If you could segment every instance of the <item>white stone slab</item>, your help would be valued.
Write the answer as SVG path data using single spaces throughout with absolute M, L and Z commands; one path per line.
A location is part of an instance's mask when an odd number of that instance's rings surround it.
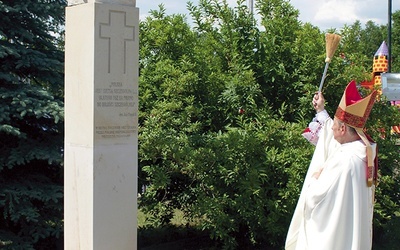
M 136 6 L 136 0 L 68 0 L 68 5 L 73 5 L 89 3 L 95 3 L 93 2 L 102 3 L 121 4 L 131 5 Z
M 66 250 L 89 249 L 137 249 L 137 190 L 138 90 L 138 42 L 139 12 L 134 3 L 130 6 L 114 3 L 129 1 L 108 1 L 113 3 L 91 2 L 67 7 L 66 15 L 65 96 L 65 153 L 64 162 L 65 172 L 64 229 L 65 239 L 64 246 Z

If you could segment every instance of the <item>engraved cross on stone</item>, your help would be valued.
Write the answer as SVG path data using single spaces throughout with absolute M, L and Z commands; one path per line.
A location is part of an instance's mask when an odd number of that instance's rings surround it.
M 127 25 L 126 18 L 126 13 L 118 11 L 110 11 L 108 23 L 100 23 L 100 38 L 108 39 L 108 73 L 117 73 L 125 74 L 127 70 L 126 57 L 126 50 L 128 41 L 134 41 L 135 37 L 134 26 Z

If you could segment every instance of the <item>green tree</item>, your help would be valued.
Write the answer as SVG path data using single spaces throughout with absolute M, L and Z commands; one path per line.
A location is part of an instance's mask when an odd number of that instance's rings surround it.
M 300 64 L 299 56 L 295 53 L 298 49 L 293 46 L 296 42 L 297 35 L 301 30 L 301 26 L 298 19 L 299 13 L 287 0 L 273 0 L 269 1 L 257 1 L 256 6 L 261 16 L 261 24 L 265 29 L 261 36 L 262 43 L 265 48 L 265 52 L 266 58 L 261 61 L 262 73 L 258 81 L 262 87 L 264 96 L 269 100 L 274 109 L 278 109 L 282 103 L 286 103 L 288 110 L 285 112 L 289 119 L 294 122 L 297 105 L 292 105 L 303 95 L 306 88 L 300 78 L 310 72 L 301 72 L 306 74 L 304 75 L 300 74 L 298 65 Z M 321 54 L 313 54 L 309 56 L 317 57 Z M 297 42 L 297 45 L 303 45 Z M 318 37 L 313 38 L 318 40 Z
M 289 179 L 290 175 L 303 175 L 305 171 L 304 162 L 296 167 L 283 157 L 295 148 L 284 143 L 307 145 L 300 136 L 301 126 L 284 122 L 283 117 L 288 116 L 289 108 L 276 97 L 269 100 L 264 96 L 262 82 L 266 56 L 266 42 L 262 38 L 253 17 L 241 1 L 239 7 L 234 10 L 225 2 L 201 1 L 199 6 L 188 5 L 195 20 L 194 33 L 179 15 L 165 16 L 162 6 L 141 24 L 142 47 L 140 84 L 141 100 L 141 125 L 139 149 L 142 178 L 147 186 L 140 203 L 143 209 L 157 217 L 159 225 L 165 225 L 171 220 L 173 208 L 179 208 L 191 219 L 208 217 L 199 224 L 208 230 L 215 239 L 221 240 L 226 248 L 264 244 L 281 244 L 290 218 L 286 214 L 294 205 L 298 190 L 285 189 L 287 181 L 291 187 L 298 186 L 300 179 Z M 254 203 L 249 204 L 245 194 L 238 195 L 254 181 L 258 182 L 254 188 Z M 283 84 L 276 80 L 282 92 L 291 90 L 291 82 Z M 302 41 L 310 46 L 314 36 L 303 36 Z M 302 57 L 310 48 L 299 42 L 296 51 L 303 47 Z M 236 176 L 251 170 L 251 175 L 235 180 Z M 269 186 L 273 179 L 282 179 L 273 188 Z M 285 135 L 282 129 L 287 126 L 294 130 Z M 292 161 L 301 162 L 309 158 L 300 156 Z M 281 131 L 275 140 L 269 139 L 277 130 Z M 231 224 L 224 223 L 227 216 L 232 218 Z M 286 225 L 279 228 L 274 227 L 278 222 Z M 223 177 L 229 171 L 233 175 L 228 178 Z M 293 170 L 282 174 L 290 165 Z M 221 197 L 225 197 L 226 203 L 220 204 Z M 279 111 L 271 108 L 272 104 L 279 107 Z M 271 200 L 264 205 L 260 205 L 267 198 Z M 247 207 L 244 211 L 237 210 L 240 206 Z M 171 48 L 165 43 L 178 45 Z M 284 136 L 292 139 L 280 141 Z M 280 160 L 271 165 L 275 157 Z M 267 223 L 254 223 L 260 219 Z M 274 65 L 268 68 L 275 68 L 275 61 L 270 59 Z M 297 95 L 305 91 L 299 88 Z M 316 28 L 309 27 L 315 34 Z M 267 144 L 271 151 L 264 149 Z M 291 43 L 297 38 L 290 38 Z M 257 125 L 252 124 L 258 119 Z M 255 162 L 246 163 L 251 159 Z M 252 170 L 253 165 L 259 166 Z M 240 153 L 244 148 L 246 152 Z
M 392 28 L 392 72 L 400 72 L 400 10 L 397 10 L 397 11 L 393 13 L 392 18 L 393 23 Z
M 56 244 L 62 233 L 63 186 L 62 165 L 63 129 L 63 65 L 62 36 L 61 28 L 64 22 L 64 9 L 67 1 L 58 0 L 46 1 L 0 1 L 0 12 L 2 17 L 0 21 L 0 139 L 0 247 L 12 249 L 56 249 Z
M 373 21 L 369 21 L 365 24 L 365 28 L 361 31 L 360 43 L 360 47 L 361 47 L 359 52 L 371 58 L 372 58 L 382 42 L 385 41 L 387 42 L 387 27 L 384 25 L 376 25 Z
M 180 165 L 177 159 L 187 143 L 188 138 L 187 134 L 196 134 L 203 128 L 196 121 L 201 120 L 202 108 L 198 104 L 198 98 L 201 98 L 205 90 L 200 89 L 197 84 L 198 77 L 193 68 L 199 67 L 192 63 L 194 45 L 196 38 L 182 15 L 165 16 L 165 8 L 161 5 L 159 11 L 152 11 L 150 17 L 140 24 L 140 38 L 142 45 L 140 52 L 140 119 L 142 127 L 139 139 L 140 171 L 139 175 L 141 185 L 149 185 L 141 200 L 140 205 L 144 205 L 143 209 L 156 215 L 161 224 L 167 224 L 172 217 L 173 208 L 181 206 L 180 198 L 186 182 L 190 181 L 184 173 L 179 169 Z

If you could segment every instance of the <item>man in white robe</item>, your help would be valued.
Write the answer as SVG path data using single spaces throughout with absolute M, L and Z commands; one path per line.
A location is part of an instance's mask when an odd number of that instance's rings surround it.
M 372 248 L 372 224 L 374 197 L 374 179 L 371 175 L 375 172 L 373 160 L 376 156 L 376 143 L 370 143 L 362 130 L 374 102 L 376 92 L 363 99 L 359 94 L 353 81 L 347 87 L 333 121 L 324 108 L 324 99 L 322 93 L 317 93 L 312 101 L 317 114 L 309 127 L 314 127 L 313 131 L 307 130 L 305 137 L 311 141 L 317 143 L 289 229 L 285 246 L 285 250 L 367 250 Z

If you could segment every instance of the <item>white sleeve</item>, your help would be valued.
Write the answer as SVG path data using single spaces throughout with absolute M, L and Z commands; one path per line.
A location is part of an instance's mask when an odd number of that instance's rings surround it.
M 309 124 L 307 128 L 302 132 L 302 136 L 305 137 L 308 141 L 314 145 L 316 145 L 318 141 L 320 132 L 322 127 L 325 125 L 325 121 L 329 118 L 329 115 L 326 110 L 325 110 L 318 112 L 311 122 Z
M 314 121 L 316 121 L 322 124 L 323 125 L 324 125 L 326 120 L 329 118 L 329 115 L 325 109 L 322 111 L 317 113 L 313 120 Z

